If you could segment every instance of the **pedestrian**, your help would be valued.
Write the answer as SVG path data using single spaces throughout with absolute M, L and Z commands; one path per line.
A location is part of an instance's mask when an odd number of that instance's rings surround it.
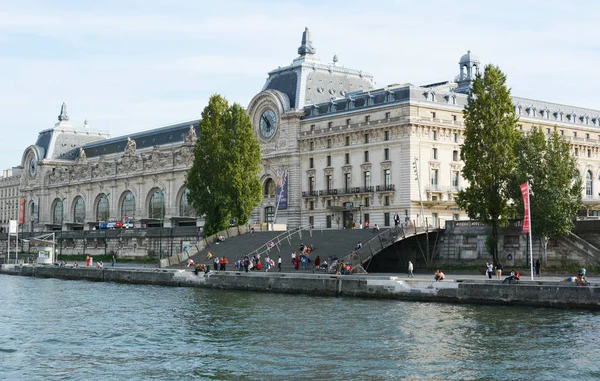
M 226 268 L 228 262 L 226 257 L 223 257 L 223 267 L 222 265 L 223 271 L 227 271 Z
M 219 266 L 220 260 L 219 262 L 219 257 L 215 257 L 213 264 L 214 264 L 214 271 L 218 271 L 219 270 Z
M 496 280 L 501 280 L 502 275 L 502 271 L 503 267 L 501 263 L 502 262 L 497 262 L 496 265 Z
M 94 257 L 90 256 L 90 267 L 93 267 L 93 258 Z
M 87 255 L 85 261 L 86 268 L 87 267 L 91 266 L 90 265 L 90 257 L 91 256 Z
M 294 252 L 292 252 L 291 257 L 291 261 L 293 266 L 295 265 L 296 261 L 296 253 Z
M 282 270 L 282 260 L 280 255 L 278 258 L 277 266 L 278 265 L 279 272 L 283 271 Z
M 414 277 L 413 271 L 414 267 L 412 262 L 410 261 L 408 261 L 408 277 Z
M 320 269 L 320 256 L 317 255 L 316 259 L 315 257 L 314 265 L 317 271 L 318 270 Z
M 265 258 L 266 266 L 265 272 L 268 272 L 269 271 L 271 266 L 270 263 L 270 258 L 268 253 Z
M 535 276 L 538 277 L 540 276 L 540 272 L 541 264 L 538 258 L 535 263 Z
M 111 266 L 114 267 L 116 260 L 115 261 L 115 257 L 113 254 L 111 262 Z
M 244 268 L 246 273 L 248 272 L 249 264 L 250 264 L 250 260 L 248 256 L 246 255 L 244 258 L 243 265 L 244 263 Z
M 489 279 L 492 279 L 493 271 L 493 263 L 491 262 L 486 262 L 487 270 L 486 270 Z

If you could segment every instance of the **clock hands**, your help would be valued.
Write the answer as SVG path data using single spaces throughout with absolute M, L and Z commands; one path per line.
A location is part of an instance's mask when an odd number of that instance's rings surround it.
M 262 118 L 265 122 L 267 130 L 268 131 L 272 130 L 271 129 L 271 124 L 268 119 L 264 116 L 262 116 Z

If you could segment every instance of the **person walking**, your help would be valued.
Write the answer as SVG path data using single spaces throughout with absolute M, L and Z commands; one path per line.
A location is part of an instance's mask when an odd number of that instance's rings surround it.
M 408 277 L 414 277 L 413 271 L 414 267 L 412 262 L 410 261 L 408 261 Z
M 115 261 L 115 257 L 113 254 L 111 262 L 111 267 L 114 267 L 116 260 Z
M 541 264 L 538 258 L 535 263 L 535 276 L 538 277 L 540 276 L 540 272 Z
M 213 264 L 214 268 L 214 271 L 218 271 L 219 270 L 219 266 L 220 260 L 219 262 L 219 257 L 215 257 Z
M 281 256 L 278 256 L 278 260 L 277 264 L 279 272 L 283 271 L 282 270 L 282 261 Z
M 493 270 L 493 263 L 489 262 L 486 262 L 488 278 L 491 279 L 494 271 Z

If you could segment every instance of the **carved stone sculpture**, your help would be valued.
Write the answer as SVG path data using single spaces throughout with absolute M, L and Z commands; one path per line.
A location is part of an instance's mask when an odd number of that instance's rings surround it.
M 136 144 L 135 140 L 134 140 L 129 137 L 128 136 L 127 144 L 125 148 L 124 154 L 129 155 L 131 155 L 135 153 L 136 149 Z

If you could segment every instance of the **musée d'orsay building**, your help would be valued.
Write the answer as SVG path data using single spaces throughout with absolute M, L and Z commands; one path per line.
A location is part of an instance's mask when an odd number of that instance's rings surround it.
M 319 60 L 307 29 L 303 34 L 297 57 L 288 65 L 271 71 L 263 88 L 251 101 L 247 109 L 261 145 L 263 200 L 254 211 L 250 222 L 272 222 L 277 208 L 276 222 L 293 227 L 312 224 L 316 228 L 337 228 L 367 222 L 384 226 L 390 226 L 396 213 L 404 220 L 422 221 L 425 216 L 432 226 L 451 219 L 468 218 L 455 204 L 456 193 L 466 185 L 461 176 L 460 152 L 464 129 L 463 112 L 471 82 L 482 67 L 477 56 L 469 52 L 459 59 L 456 80 L 419 86 L 407 83 L 375 88 L 373 75 L 339 66 L 335 56 L 331 64 Z M 23 231 L 95 229 L 101 221 L 131 219 L 137 228 L 164 223 L 164 227 L 202 224 L 187 202 L 185 180 L 193 159 L 193 147 L 197 137 L 197 120 L 114 138 L 87 125 L 72 126 L 64 103 L 55 126 L 41 131 L 36 142 L 24 150 L 18 174 L 20 181 L 5 177 L 0 183 L 2 227 L 15 216 L 18 201 L 24 206 Z M 522 98 L 512 97 L 523 132 L 535 126 L 549 132 L 556 126 L 572 146 L 585 186 L 584 201 L 589 214 L 599 203 L 600 175 L 600 111 Z

